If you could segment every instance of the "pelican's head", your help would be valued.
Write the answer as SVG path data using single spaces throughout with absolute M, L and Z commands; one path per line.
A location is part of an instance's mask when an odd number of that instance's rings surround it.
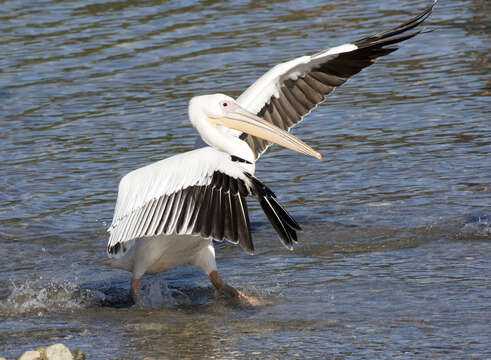
M 241 107 L 233 98 L 223 94 L 213 94 L 193 97 L 189 104 L 189 116 L 191 121 L 202 136 L 203 140 L 213 147 L 213 141 L 208 140 L 204 130 L 209 127 L 218 128 L 223 127 L 252 135 L 301 153 L 321 159 L 321 155 L 296 137 Z

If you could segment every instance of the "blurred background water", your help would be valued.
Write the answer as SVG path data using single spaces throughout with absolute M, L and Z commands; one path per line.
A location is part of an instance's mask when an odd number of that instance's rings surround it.
M 258 163 L 256 175 L 271 187 L 304 228 L 296 251 L 284 250 L 255 202 L 249 201 L 257 253 L 253 258 L 234 246 L 220 245 L 217 250 L 218 267 L 225 278 L 235 286 L 270 303 L 254 309 L 235 307 L 216 297 L 205 276 L 191 266 L 143 279 L 148 307 L 132 308 L 128 296 L 130 274 L 104 267 L 95 262 L 105 257 L 106 228 L 111 219 L 120 176 L 135 168 L 193 148 L 196 135 L 187 118 L 187 102 L 194 95 L 217 92 L 237 96 L 263 73 L 277 63 L 349 41 L 399 24 L 429 5 L 429 1 L 195 1 L 38 1 L 2 0 L 0 9 L 0 356 L 15 357 L 25 350 L 59 341 L 87 352 L 90 359 L 193 358 L 491 358 L 491 227 L 491 152 L 490 4 L 483 0 L 440 1 L 425 28 L 433 31 L 401 44 L 401 49 L 361 72 L 331 96 L 293 132 L 324 155 L 322 163 L 274 146 Z

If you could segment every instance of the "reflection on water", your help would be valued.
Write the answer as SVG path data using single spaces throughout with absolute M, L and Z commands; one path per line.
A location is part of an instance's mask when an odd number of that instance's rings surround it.
M 349 41 L 401 22 L 428 4 L 423 1 L 354 3 L 345 1 L 211 2 L 64 1 L 26 2 L 10 0 L 2 1 L 0 52 L 0 175 L 0 356 L 15 357 L 25 350 L 59 341 L 86 351 L 91 359 L 126 358 L 251 358 L 392 357 L 489 358 L 489 313 L 491 173 L 491 150 L 488 5 L 483 1 L 439 3 L 426 28 L 433 31 L 403 44 L 400 50 L 362 72 L 340 88 L 294 132 L 324 155 L 321 163 L 275 147 L 257 163 L 257 176 L 270 186 L 303 226 L 299 247 L 293 253 L 283 249 L 254 201 L 250 202 L 257 254 L 252 258 L 233 246 L 218 245 L 218 265 L 227 281 L 270 303 L 258 309 L 234 306 L 217 297 L 204 276 L 190 266 L 144 279 L 145 305 L 135 309 L 128 300 L 128 274 L 103 267 L 96 262 L 105 256 L 106 228 L 112 214 L 119 178 L 132 169 L 193 148 L 196 134 L 187 120 L 187 100 L 195 95 L 218 91 L 236 96 L 267 69 L 281 61 Z

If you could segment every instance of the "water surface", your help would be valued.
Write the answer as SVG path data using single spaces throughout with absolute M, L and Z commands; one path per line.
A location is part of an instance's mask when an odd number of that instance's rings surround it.
M 15 358 L 25 350 L 58 342 L 86 351 L 90 359 L 197 358 L 453 358 L 490 358 L 491 324 L 491 163 L 489 155 L 491 148 L 489 5 L 484 1 L 440 2 L 425 28 L 433 31 L 404 43 L 400 49 L 357 75 L 331 96 L 293 132 L 324 155 L 320 162 L 274 146 L 258 163 L 256 175 L 273 189 L 304 229 L 298 247 L 292 253 L 283 248 L 254 200 L 249 201 L 257 253 L 253 258 L 234 246 L 217 245 L 217 262 L 223 277 L 245 292 L 259 297 L 270 304 L 256 309 L 233 306 L 216 297 L 205 276 L 189 266 L 144 279 L 147 306 L 136 310 L 128 301 L 129 274 L 95 263 L 105 256 L 106 228 L 111 219 L 120 176 L 136 168 L 193 148 L 196 134 L 187 119 L 187 102 L 192 96 L 219 91 L 235 97 L 274 64 L 355 39 L 400 23 L 427 5 L 429 1 L 268 1 L 62 1 L 33 2 L 1 0 L 0 35 L 0 356 Z

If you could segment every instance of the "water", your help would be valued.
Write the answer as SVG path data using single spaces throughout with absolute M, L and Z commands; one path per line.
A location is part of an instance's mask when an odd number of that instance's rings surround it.
M 254 200 L 250 202 L 257 254 L 252 258 L 234 246 L 217 246 L 218 269 L 230 283 L 269 304 L 258 308 L 237 307 L 215 296 L 205 276 L 189 266 L 144 279 L 146 305 L 136 310 L 127 298 L 130 274 L 100 266 L 97 261 L 105 256 L 106 226 L 111 220 L 119 178 L 132 169 L 193 148 L 195 133 L 187 119 L 187 100 L 195 95 L 220 91 L 235 96 L 274 64 L 397 25 L 427 5 L 428 1 L 335 1 L 217 2 L 57 1 L 28 2 L 9 0 L 1 1 L 0 42 L 0 356 L 15 358 L 25 350 L 58 342 L 86 351 L 90 359 L 194 358 L 491 358 L 491 239 L 491 160 L 489 4 L 483 1 L 440 2 L 426 28 L 434 31 L 404 43 L 401 49 L 354 77 L 295 129 L 295 134 L 324 154 L 322 163 L 275 147 L 259 161 L 256 175 L 270 186 L 305 229 L 295 252 L 284 250 Z

